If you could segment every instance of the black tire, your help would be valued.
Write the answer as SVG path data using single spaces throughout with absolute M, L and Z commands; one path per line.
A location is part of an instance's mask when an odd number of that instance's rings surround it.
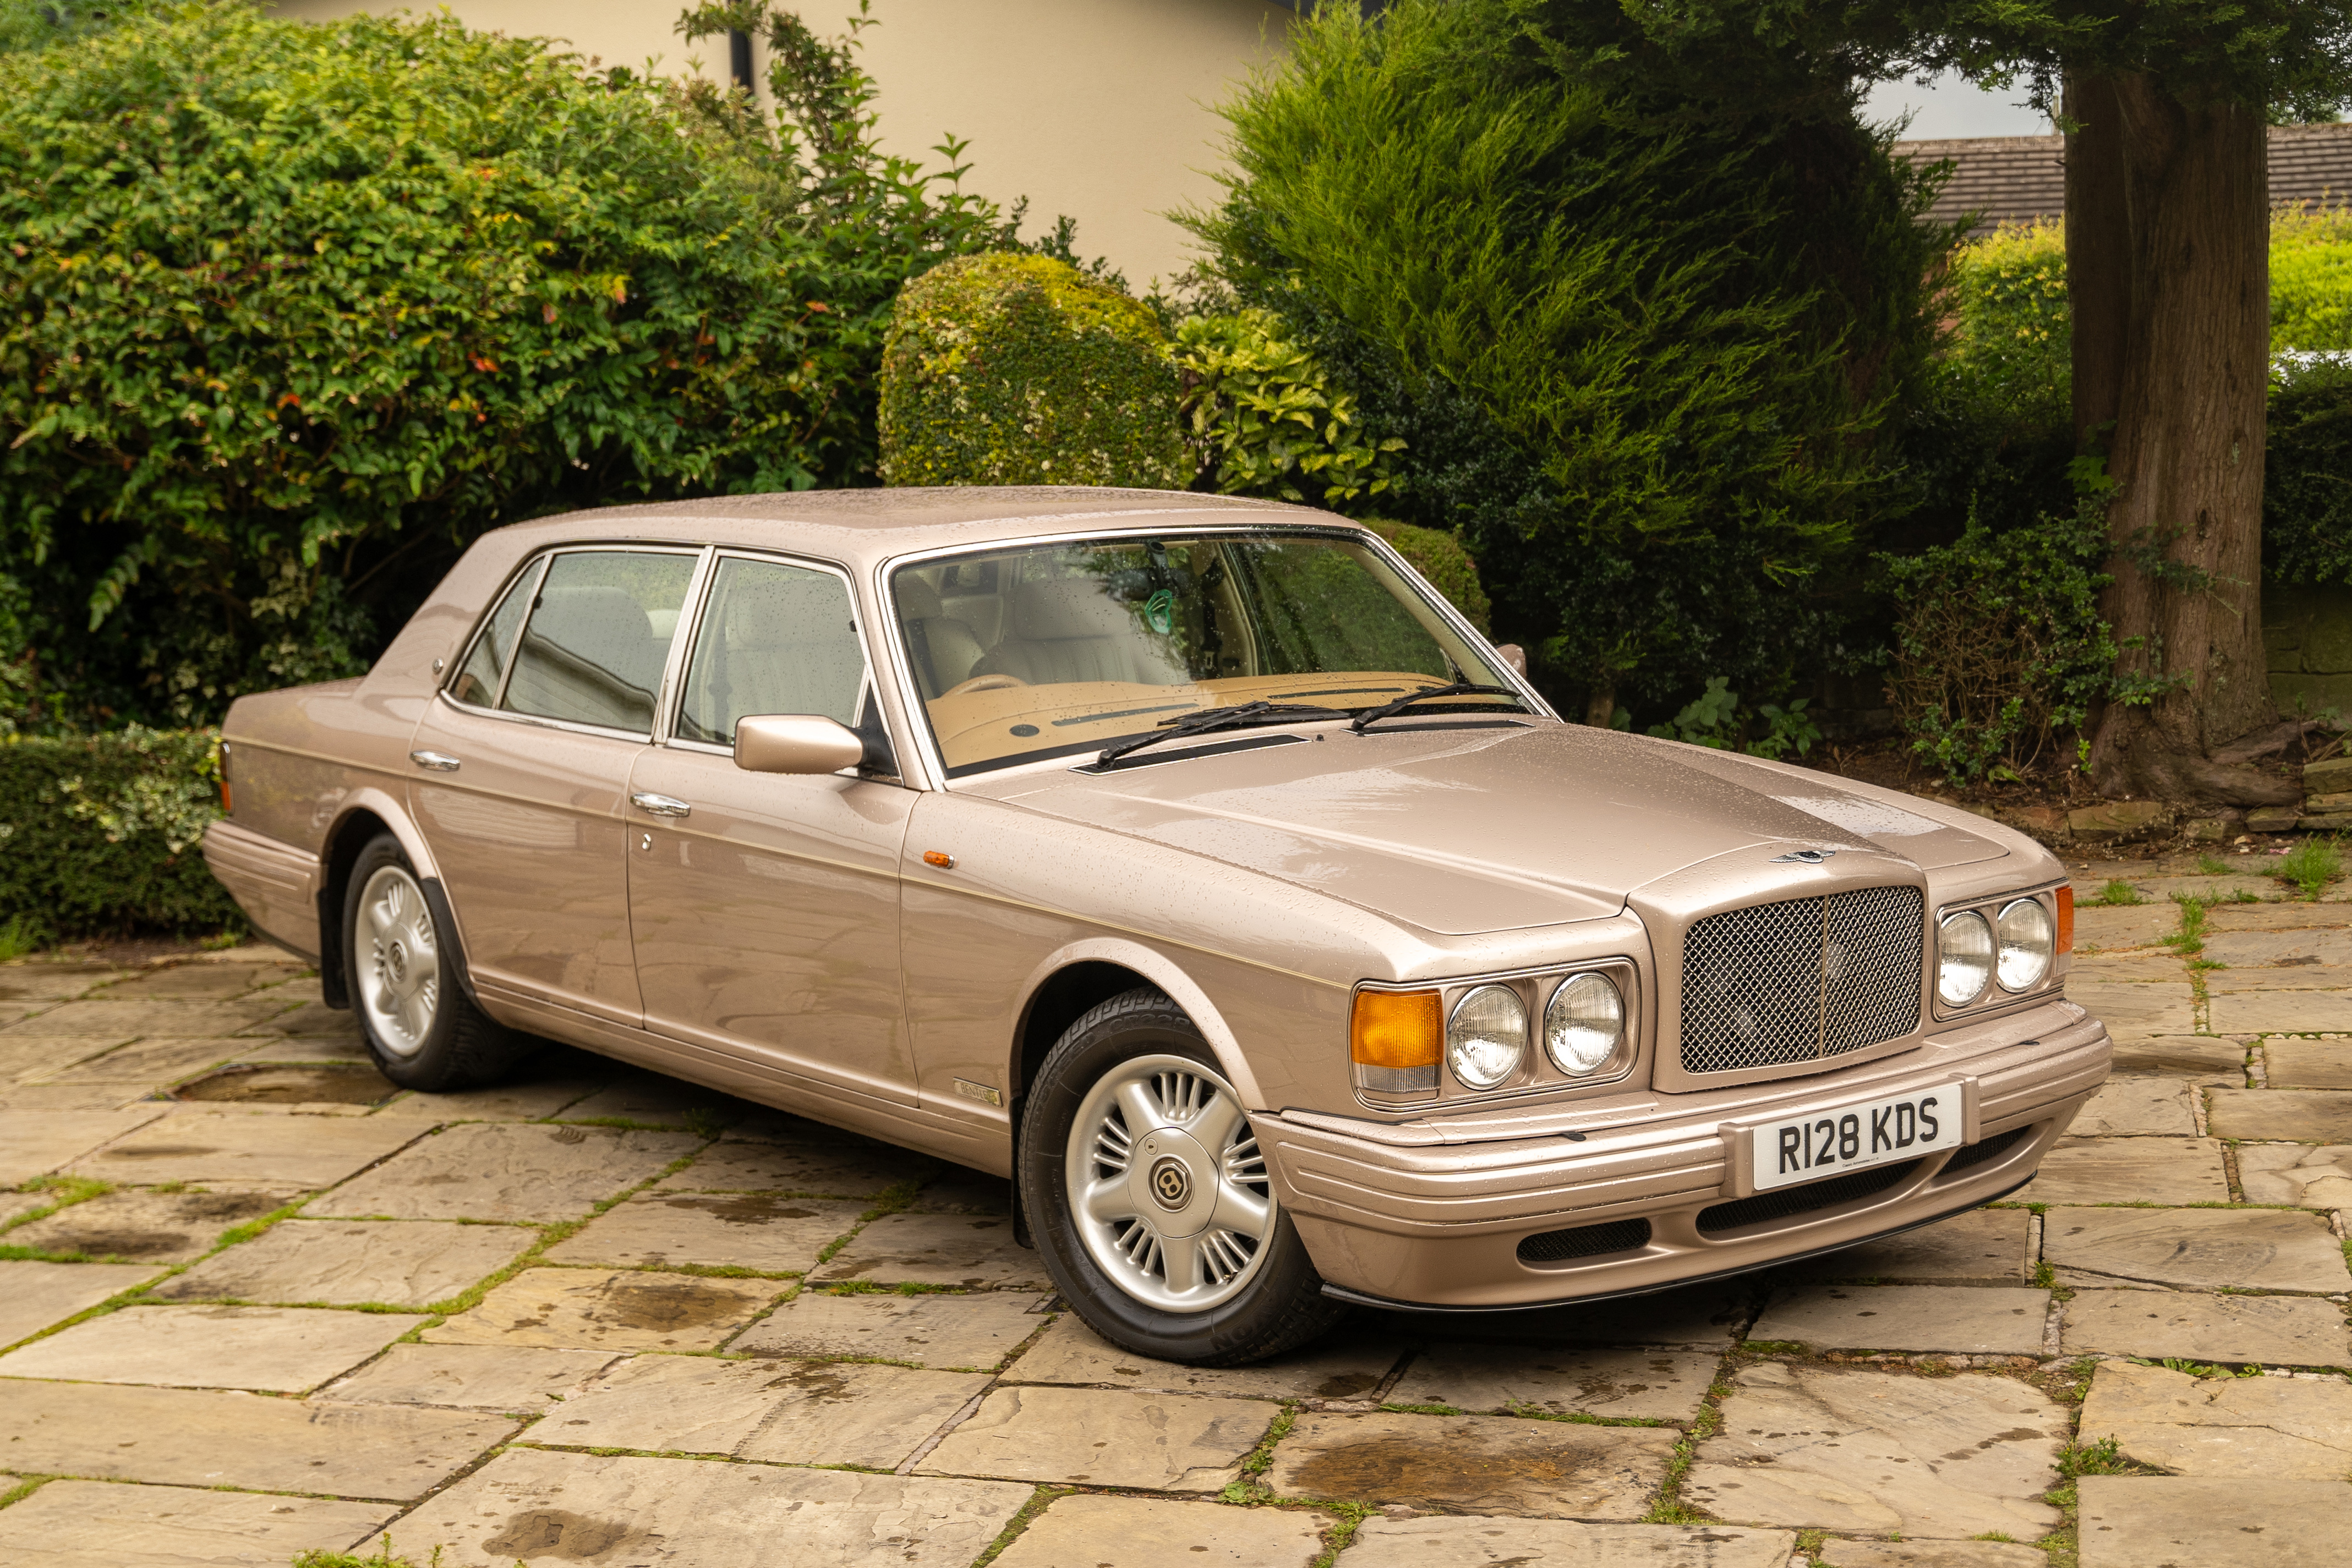
M 1158 990 L 1139 988 L 1101 1003 L 1076 1020 L 1051 1051 L 1026 1094 L 1015 1155 L 1022 1205 L 1049 1274 L 1068 1303 L 1097 1333 L 1139 1354 L 1193 1365 L 1227 1367 L 1260 1360 L 1315 1339 L 1347 1312 L 1346 1305 L 1321 1294 L 1322 1281 L 1287 1215 L 1277 1207 L 1252 1257 L 1253 1270 L 1232 1298 L 1197 1311 L 1172 1311 L 1142 1299 L 1107 1270 L 1081 1234 L 1068 1187 L 1069 1146 L 1080 1113 L 1099 1085 L 1146 1057 L 1185 1058 L 1223 1082 L 1215 1060 L 1197 1028 L 1177 1004 Z
M 382 833 L 362 848 L 349 873 L 343 895 L 342 927 L 347 993 L 374 1064 L 384 1076 L 406 1090 L 440 1092 L 477 1086 L 498 1079 L 527 1048 L 530 1040 L 499 1024 L 476 1007 L 456 977 L 456 937 L 422 895 L 422 882 L 394 835 Z M 406 937 L 429 936 L 428 942 L 389 942 L 383 952 L 363 922 L 363 906 L 373 885 L 382 897 L 404 879 L 404 900 L 414 899 L 415 908 L 403 910 Z M 405 978 L 419 962 L 410 950 L 430 951 L 436 982 L 430 1009 L 405 1015 L 375 1000 L 390 994 L 386 973 L 396 963 Z M 424 1025 L 411 1033 L 404 1026 L 412 1020 Z

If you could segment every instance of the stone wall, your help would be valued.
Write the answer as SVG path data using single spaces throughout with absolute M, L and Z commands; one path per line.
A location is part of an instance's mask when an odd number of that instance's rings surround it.
M 2263 628 L 2272 692 L 2283 716 L 2316 716 L 2331 709 L 2352 716 L 2352 588 L 2336 586 L 2318 588 L 2265 584 L 2263 591 Z

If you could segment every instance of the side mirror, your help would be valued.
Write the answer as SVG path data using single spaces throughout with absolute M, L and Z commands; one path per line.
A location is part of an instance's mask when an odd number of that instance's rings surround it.
M 1528 659 L 1523 646 L 1514 643 L 1496 645 L 1496 652 L 1507 665 L 1520 676 L 1525 677 L 1528 673 Z
M 865 743 L 856 733 L 830 717 L 805 715 L 745 716 L 737 725 L 733 756 L 737 768 L 757 773 L 804 775 L 830 774 L 857 765 L 865 754 Z

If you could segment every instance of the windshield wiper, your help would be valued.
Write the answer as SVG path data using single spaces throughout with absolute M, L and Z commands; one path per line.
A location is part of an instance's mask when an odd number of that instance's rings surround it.
M 1351 723 L 1350 729 L 1360 735 L 1373 722 L 1403 713 L 1418 703 L 1452 696 L 1487 695 L 1505 697 L 1524 712 L 1528 705 L 1517 693 L 1507 687 L 1480 685 L 1464 679 L 1444 685 L 1426 687 L 1360 713 Z
M 1244 704 L 1198 710 L 1175 719 L 1163 720 L 1157 732 L 1133 737 L 1104 747 L 1093 766 L 1104 768 L 1124 755 L 1161 742 L 1224 730 L 1325 719 L 1335 720 L 1347 718 L 1346 711 L 1313 705 L 1281 704 L 1262 700 Z

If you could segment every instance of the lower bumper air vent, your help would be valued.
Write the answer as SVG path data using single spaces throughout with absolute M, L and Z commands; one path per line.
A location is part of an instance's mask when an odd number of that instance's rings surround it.
M 2010 1152 L 2030 1137 L 2035 1129 L 2030 1125 L 2012 1129 L 1960 1148 L 1951 1155 L 1940 1174 L 1948 1176 L 1998 1159 Z
M 1649 1221 L 1642 1218 L 1540 1233 L 1525 1238 L 1517 1246 L 1517 1258 L 1525 1264 L 1548 1264 L 1643 1248 L 1648 1244 L 1653 1231 Z

